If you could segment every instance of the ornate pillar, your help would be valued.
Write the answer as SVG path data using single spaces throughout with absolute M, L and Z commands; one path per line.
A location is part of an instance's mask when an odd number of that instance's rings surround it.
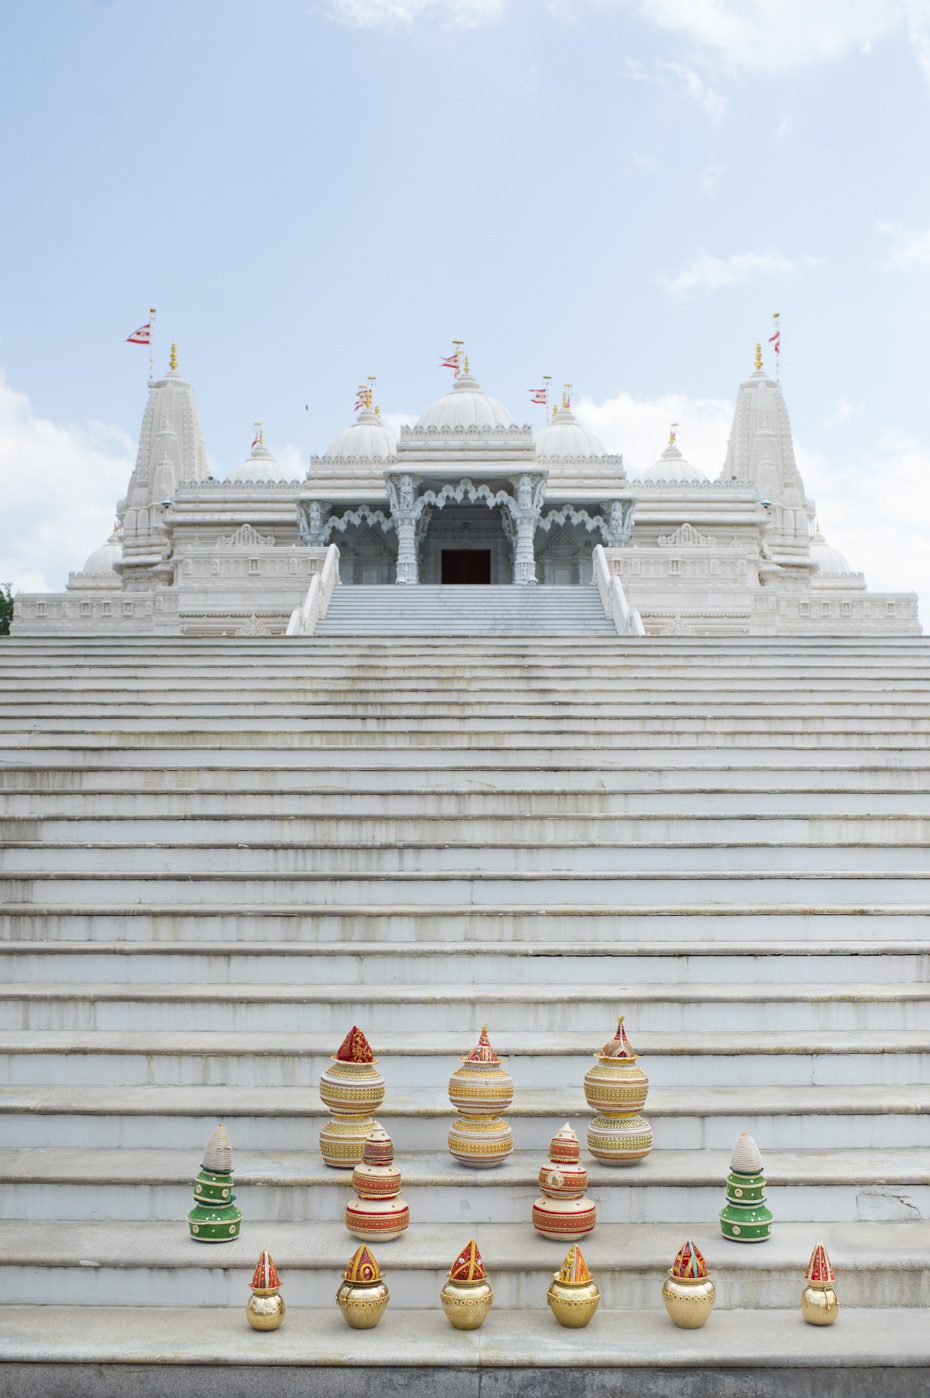
M 414 478 L 408 474 L 393 478 L 388 478 L 386 483 L 391 511 L 397 532 L 398 546 L 396 584 L 418 584 L 418 553 L 416 493 Z
M 515 585 L 536 584 L 534 539 L 540 513 L 545 483 L 544 478 L 524 475 L 519 477 L 516 483 L 514 504 L 511 508 L 514 524 L 514 558 L 513 581 Z

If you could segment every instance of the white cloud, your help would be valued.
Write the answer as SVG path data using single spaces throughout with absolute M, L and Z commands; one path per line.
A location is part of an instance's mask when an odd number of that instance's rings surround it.
M 868 460 L 849 465 L 828 464 L 821 454 L 796 444 L 797 459 L 809 494 L 816 501 L 820 526 L 827 540 L 847 556 L 853 569 L 864 572 L 868 586 L 875 591 L 917 591 L 921 600 L 921 620 L 930 623 L 930 533 L 927 522 L 930 517 L 930 450 L 910 439 L 888 433 Z
M 594 432 L 610 451 L 623 454 L 627 475 L 639 475 L 656 462 L 667 445 L 670 423 L 678 422 L 678 445 L 686 459 L 713 479 L 718 475 L 724 461 L 733 411 L 733 402 L 711 398 L 692 398 L 679 394 L 668 394 L 640 400 L 625 391 L 599 403 L 585 397 L 576 401 L 573 408 L 580 421 Z
M 115 501 L 123 496 L 134 460 L 134 443 L 122 429 L 92 421 L 64 426 L 34 414 L 27 396 L 14 390 L 0 373 L 0 489 L 3 507 L 0 525 L 0 581 L 10 581 L 17 591 L 62 589 L 68 572 L 81 566 L 89 553 L 107 539 L 113 525 Z
M 703 192 L 710 198 L 718 192 L 723 177 L 726 173 L 726 166 L 710 161 L 702 170 L 700 174 L 700 182 Z
M 926 60 L 925 27 L 930 21 L 929 0 L 722 0 L 639 0 L 639 10 L 645 19 L 684 38 L 736 70 L 751 72 L 783 70 L 840 59 L 850 51 L 866 53 L 882 38 L 902 35 L 914 45 L 921 63 Z
M 904 267 L 917 267 L 930 265 L 930 230 L 919 230 L 911 229 L 889 222 L 878 224 L 879 231 L 889 238 L 891 246 L 891 261 L 896 265 Z
M 442 18 L 462 27 L 474 27 L 499 20 L 505 11 L 507 0 L 331 0 L 330 13 L 344 23 L 357 27 L 371 27 L 389 25 L 409 25 L 419 18 L 430 15 Z
M 816 265 L 816 259 L 807 257 L 800 259 L 792 258 L 777 249 L 767 251 L 732 254 L 727 257 L 719 257 L 701 249 L 675 276 L 659 278 L 659 283 L 668 293 L 676 294 L 696 289 L 715 290 L 758 278 L 795 272 L 803 267 Z
M 636 58 L 626 57 L 626 77 L 635 82 L 650 83 L 675 89 L 697 104 L 713 122 L 719 122 L 726 116 L 727 102 L 721 93 L 692 66 L 676 61 L 657 61 L 654 65 L 646 66 Z

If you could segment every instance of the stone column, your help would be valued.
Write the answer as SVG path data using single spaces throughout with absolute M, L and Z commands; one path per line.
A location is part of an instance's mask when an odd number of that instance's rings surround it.
M 418 584 L 418 556 L 416 494 L 414 479 L 409 474 L 387 480 L 388 497 L 397 533 L 398 545 L 396 584 Z
M 512 511 L 515 528 L 513 581 L 515 585 L 536 584 L 534 540 L 541 507 L 544 482 L 540 478 L 524 475 L 518 479 L 515 492 L 515 507 Z

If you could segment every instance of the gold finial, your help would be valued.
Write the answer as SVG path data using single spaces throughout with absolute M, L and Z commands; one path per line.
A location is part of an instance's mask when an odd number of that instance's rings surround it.
M 570 410 L 571 406 L 571 392 L 573 385 L 570 383 L 566 383 L 563 388 L 562 401 L 562 406 L 563 410 Z
M 761 342 L 757 342 L 755 348 L 755 367 L 756 371 L 761 371 L 763 367 L 761 346 Z
M 170 359 L 170 371 L 176 371 L 178 366 L 177 347 L 176 343 L 173 342 L 171 346 Z
M 680 424 L 677 422 L 672 422 L 670 426 L 669 439 L 668 443 L 669 447 L 674 446 L 677 438 L 677 428 Z
M 464 356 L 464 372 L 466 375 L 470 373 L 470 366 L 469 357 L 466 353 Z

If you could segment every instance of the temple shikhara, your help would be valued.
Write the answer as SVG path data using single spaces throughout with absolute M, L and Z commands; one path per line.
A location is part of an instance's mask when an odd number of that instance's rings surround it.
M 446 600 L 447 629 L 501 631 L 595 631 L 698 636 L 918 634 L 917 598 L 911 593 L 878 594 L 821 535 L 795 459 L 789 418 L 779 383 L 766 372 L 757 346 L 755 369 L 739 387 L 727 454 L 714 480 L 685 460 L 673 430 L 656 463 L 639 478 L 627 478 L 622 456 L 607 453 L 596 436 L 576 419 L 567 392 L 536 434 L 483 389 L 459 350 L 451 389 L 396 435 L 380 420 L 370 382 L 359 391 L 357 416 L 297 480 L 270 454 L 259 427 L 249 458 L 219 481 L 210 474 L 192 386 L 179 371 L 174 347 L 169 372 L 150 383 L 136 463 L 112 534 L 69 579 L 64 594 L 18 596 L 14 630 L 19 636 L 108 631 L 201 636 L 282 634 L 325 563 L 328 545 L 338 545 L 338 566 L 309 626 L 347 633 L 381 629 L 385 595 L 363 589 L 489 585 L 494 593 Z M 436 622 L 436 593 L 392 594 L 387 606 L 405 615 L 408 630 L 429 631 Z M 544 588 L 531 605 L 499 589 Z M 290 629 L 309 630 L 306 612 Z M 342 587 L 331 611 L 330 598 L 337 579 Z

